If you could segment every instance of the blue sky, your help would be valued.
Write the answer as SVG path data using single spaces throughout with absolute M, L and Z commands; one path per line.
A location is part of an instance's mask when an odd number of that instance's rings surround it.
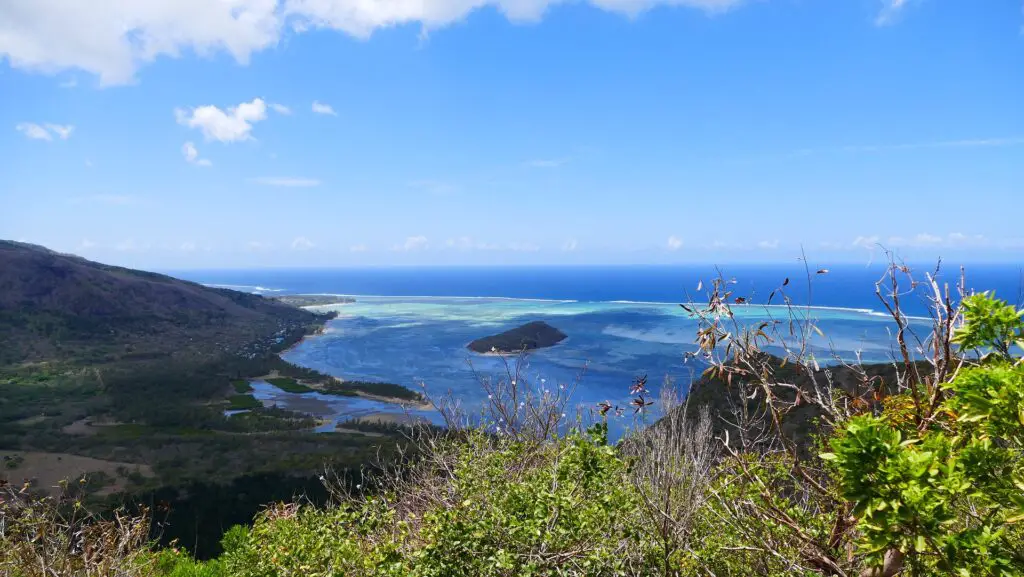
M 583 264 L 786 261 L 798 257 L 801 246 L 818 261 L 859 262 L 878 257 L 880 243 L 911 259 L 1024 260 L 1020 202 L 1024 195 L 1024 17 L 1020 0 L 497 0 L 154 0 L 140 1 L 0 0 L 0 238 L 29 241 L 106 262 L 151 268 L 472 264 Z

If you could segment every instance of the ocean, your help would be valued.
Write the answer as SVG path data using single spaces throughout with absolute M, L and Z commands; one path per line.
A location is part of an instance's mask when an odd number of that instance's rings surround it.
M 544 320 L 569 335 L 562 344 L 530 353 L 520 368 L 520 379 L 541 390 L 575 385 L 572 406 L 586 412 L 603 400 L 626 407 L 629 401 L 629 386 L 634 377 L 646 374 L 654 392 L 667 379 L 683 389 L 706 367 L 683 356 L 694 349 L 696 322 L 677 304 L 700 299 L 698 285 L 706 285 L 720 272 L 711 266 L 649 267 L 574 267 L 320 269 L 170 271 L 180 278 L 262 294 L 330 294 L 355 296 L 356 303 L 323 308 L 339 312 L 322 335 L 309 338 L 284 354 L 286 360 L 343 378 L 392 382 L 459 400 L 472 414 L 487 400 L 480 380 L 508 378 L 503 359 L 470 353 L 467 342 L 535 320 Z M 884 273 L 883 266 L 833 267 L 826 274 L 808 273 L 801 264 L 737 266 L 721 269 L 722 277 L 735 280 L 731 290 L 755 304 L 734 308 L 743 325 L 786 317 L 777 295 L 770 307 L 764 306 L 772 291 L 789 279 L 785 294 L 815 320 L 824 335 L 813 338 L 812 350 L 823 365 L 837 357 L 882 363 L 892 357 L 891 323 L 875 294 L 874 284 Z M 994 290 L 1001 298 L 1021 303 L 1021 267 L 981 265 L 968 268 L 967 286 L 975 290 Z M 332 418 L 324 431 L 349 418 L 396 411 L 394 406 L 359 399 L 317 398 L 321 416 Z M 257 397 L 286 407 L 291 403 L 308 406 L 312 400 L 257 386 Z M 920 290 L 902 298 L 908 315 L 923 316 L 928 312 Z M 956 268 L 939 271 L 939 282 L 956 283 L 960 273 Z M 925 337 L 928 323 L 921 318 L 912 324 Z M 439 415 L 423 411 L 422 415 L 438 423 Z M 613 433 L 629 426 L 612 424 Z

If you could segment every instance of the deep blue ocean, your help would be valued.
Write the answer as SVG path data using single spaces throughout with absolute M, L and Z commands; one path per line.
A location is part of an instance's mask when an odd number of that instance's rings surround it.
M 243 290 L 269 289 L 261 292 L 288 294 L 334 294 L 390 296 L 491 297 L 589 301 L 681 302 L 694 293 L 699 280 L 707 281 L 721 273 L 724 278 L 736 279 L 735 292 L 761 302 L 788 277 L 792 280 L 787 289 L 794 302 L 819 306 L 880 309 L 880 304 L 874 294 L 874 283 L 886 272 L 883 266 L 850 265 L 829 267 L 829 274 L 816 275 L 817 266 L 811 267 L 812 293 L 808 304 L 807 271 L 800 262 L 789 265 L 736 265 L 717 268 L 710 266 L 525 267 L 470 267 L 228 270 L 168 271 L 171 275 L 207 284 L 233 285 Z M 1024 259 L 1023 255 L 1020 264 L 1002 265 L 983 264 L 966 266 L 968 287 L 977 290 L 993 290 L 1003 299 L 1020 302 L 1024 288 Z M 956 283 L 960 273 L 958 266 L 947 265 L 938 274 L 940 281 Z M 914 267 L 915 276 L 923 281 L 925 272 L 935 272 L 933 264 Z M 920 299 L 909 299 L 907 303 L 917 315 L 923 312 Z
M 470 353 L 467 342 L 535 320 L 544 320 L 570 336 L 562 344 L 530 354 L 521 368 L 520 379 L 539 390 L 577 383 L 572 404 L 585 412 L 602 400 L 626 406 L 633 377 L 646 373 L 655 390 L 666 378 L 684 389 L 705 366 L 683 356 L 694 349 L 696 322 L 677 304 L 704 297 L 697 287 L 718 275 L 735 280 L 731 290 L 755 304 L 734 308 L 741 325 L 786 318 L 779 295 L 766 307 L 769 294 L 789 279 L 786 293 L 795 305 L 812 306 L 799 312 L 812 318 L 825 335 L 813 337 L 811 350 L 823 365 L 836 357 L 874 362 L 886 362 L 892 355 L 891 323 L 874 293 L 874 284 L 884 274 L 883 266 L 832 266 L 826 275 L 807 270 L 799 263 L 788 265 L 738 265 L 717 270 L 711 266 L 318 269 L 169 271 L 180 278 L 262 294 L 331 294 L 356 296 L 356 303 L 326 307 L 339 313 L 320 336 L 309 338 L 283 355 L 287 360 L 347 379 L 387 381 L 415 388 L 425 386 L 430 396 L 451 395 L 473 411 L 487 399 L 479 380 L 506 378 L 502 359 Z M 287 406 L 318 407 L 319 414 L 337 421 L 395 410 L 394 406 L 358 399 L 289 396 L 268 385 L 257 387 L 258 397 Z M 1019 304 L 1022 296 L 1021 266 L 981 265 L 968 267 L 967 286 L 975 290 L 994 290 L 998 296 Z M 903 298 L 908 315 L 926 315 L 921 289 Z M 939 282 L 956 283 L 960 273 L 957 267 L 939 271 Z M 913 326 L 922 338 L 927 335 L 928 322 L 916 319 Z M 934 266 L 915 269 L 920 281 Z

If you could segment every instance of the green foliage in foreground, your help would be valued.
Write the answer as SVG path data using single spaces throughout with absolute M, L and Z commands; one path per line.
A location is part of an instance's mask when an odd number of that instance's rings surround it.
M 987 295 L 972 298 L 955 338 L 964 348 L 989 354 L 959 359 L 965 365 L 932 383 L 923 380 L 839 418 L 832 429 L 819 429 L 820 458 L 803 460 L 799 452 L 746 445 L 707 457 L 708 468 L 691 467 L 690 453 L 677 450 L 706 437 L 688 433 L 658 437 L 658 424 L 615 446 L 607 444 L 605 423 L 557 438 L 524 436 L 511 429 L 451 431 L 422 438 L 421 452 L 397 475 L 380 477 L 369 491 L 324 508 L 297 503 L 270 505 L 249 528 L 235 527 L 224 537 L 221 557 L 200 563 L 177 551 L 133 548 L 130 561 L 141 569 L 128 575 L 190 577 L 322 577 L 591 576 L 738 577 L 743 576 L 1024 577 L 1024 363 L 1010 355 L 1011 344 L 1024 330 L 1023 316 Z M 14 563 L 36 562 L 40 551 L 24 544 Z M 26 539 L 5 541 L 0 523 L 0 568 L 6 551 Z
M 932 419 L 922 419 L 920 411 L 887 411 L 879 416 L 854 416 L 832 443 L 833 452 L 821 455 L 838 467 L 840 494 L 851 502 L 861 535 L 861 550 L 880 563 L 884 552 L 895 549 L 907 556 L 914 571 L 934 570 L 938 574 L 1011 576 L 1024 574 L 1024 541 L 1021 527 L 1024 517 L 1024 365 L 1009 356 L 1009 344 L 1024 332 L 1023 316 L 1007 304 L 983 293 L 966 299 L 964 306 L 965 321 L 955 340 L 967 348 L 995 350 L 977 366 L 961 370 L 950 382 L 943 383 L 936 400 L 945 399 Z M 910 399 L 904 399 L 903 406 L 914 404 Z
M 324 509 L 283 504 L 266 510 L 249 531 L 232 530 L 223 556 L 205 567 L 181 556 L 177 564 L 163 565 L 164 575 L 313 576 L 344 575 L 388 576 L 501 575 L 623 575 L 630 565 L 652 563 L 638 511 L 639 500 L 626 480 L 626 465 L 615 448 L 604 443 L 604 428 L 597 426 L 588 434 L 576 433 L 556 443 L 543 445 L 498 441 L 482 433 L 471 431 L 450 456 L 454 475 L 448 490 L 440 494 L 391 495 L 387 493 L 358 502 Z M 401 515 L 420 498 L 430 503 L 420 510 Z

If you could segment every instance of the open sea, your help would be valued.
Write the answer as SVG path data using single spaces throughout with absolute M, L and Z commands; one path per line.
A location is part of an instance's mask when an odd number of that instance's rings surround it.
M 451 394 L 472 410 L 486 400 L 479 379 L 505 376 L 502 358 L 473 354 L 465 348 L 471 340 L 506 330 L 530 321 L 544 320 L 570 337 L 557 346 L 532 352 L 520 369 L 524 379 L 540 389 L 577 383 L 572 404 L 586 410 L 602 400 L 625 406 L 629 400 L 629 385 L 636 375 L 647 374 L 654 390 L 667 378 L 683 388 L 706 367 L 683 357 L 694 349 L 696 322 L 677 304 L 703 298 L 697 284 L 707 285 L 719 272 L 711 266 L 316 269 L 168 271 L 179 278 L 266 295 L 297 294 L 354 295 L 356 303 L 324 308 L 338 311 L 339 317 L 329 323 L 323 335 L 308 338 L 283 355 L 286 360 L 343 378 L 391 382 L 417 389 L 423 385 L 431 396 Z M 884 270 L 883 266 L 833 266 L 827 274 L 810 274 L 798 263 L 791 265 L 739 265 L 721 269 L 723 277 L 736 280 L 731 289 L 754 304 L 733 309 L 743 324 L 787 317 L 778 294 L 770 306 L 764 306 L 771 292 L 790 278 L 785 294 L 815 320 L 824 335 L 815 337 L 811 348 L 824 365 L 834 353 L 845 359 L 861 358 L 865 362 L 882 362 L 891 358 L 891 322 L 873 291 Z M 268 385 L 257 387 L 257 397 L 284 406 L 316 407 L 312 412 L 331 419 L 324 431 L 347 419 L 396 410 L 394 406 L 361 399 L 287 394 Z M 998 296 L 1020 305 L 1022 298 L 1022 267 L 1017 265 L 979 265 L 968 267 L 967 286 L 975 290 L 994 290 Z M 926 315 L 925 301 L 919 293 L 903 297 L 907 315 Z M 940 282 L 956 283 L 960 269 L 950 268 L 939 271 Z M 920 320 L 913 323 L 924 338 L 929 323 Z M 931 266 L 914 273 L 922 280 Z M 438 415 L 423 411 L 422 416 L 437 421 Z

